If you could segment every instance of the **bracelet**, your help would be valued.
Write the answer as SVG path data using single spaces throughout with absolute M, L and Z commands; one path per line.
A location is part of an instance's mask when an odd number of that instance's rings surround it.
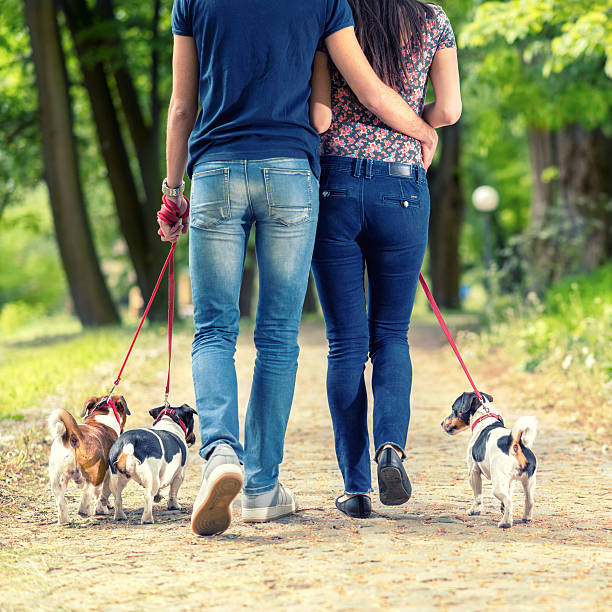
M 169 186 L 167 182 L 167 178 L 164 178 L 162 185 L 162 193 L 167 196 L 174 196 L 174 197 L 182 195 L 184 191 L 185 185 L 185 181 L 183 180 L 180 186 L 174 188 Z

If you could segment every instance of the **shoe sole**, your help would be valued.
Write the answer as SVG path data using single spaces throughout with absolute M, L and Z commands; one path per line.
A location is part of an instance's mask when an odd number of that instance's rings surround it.
M 379 487 L 379 497 L 382 504 L 391 506 L 403 504 L 409 500 L 411 495 L 411 486 L 408 480 L 408 490 L 405 489 L 402 479 L 402 472 L 396 467 L 390 466 L 381 468 L 378 473 Z
M 197 535 L 212 535 L 223 532 L 230 526 L 232 517 L 231 508 L 232 502 L 241 490 L 243 482 L 243 477 L 239 467 L 233 466 L 235 470 L 228 471 L 226 466 L 221 466 L 226 470 L 212 481 L 208 495 L 196 512 L 192 514 L 191 523 L 192 532 Z
M 242 521 L 248 523 L 263 523 L 290 515 L 296 512 L 298 506 L 295 500 L 291 504 L 287 504 L 282 506 L 276 506 L 261 508 L 255 508 L 247 509 L 243 508 L 242 513 Z

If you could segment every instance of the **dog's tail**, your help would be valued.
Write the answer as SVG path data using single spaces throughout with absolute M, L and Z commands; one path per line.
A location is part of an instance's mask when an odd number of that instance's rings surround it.
M 111 461 L 111 470 L 113 473 L 118 472 L 128 477 L 129 478 L 133 473 L 137 465 L 141 463 L 134 455 L 134 447 L 132 443 L 126 443 L 121 450 L 115 459 Z
M 74 449 L 81 444 L 82 436 L 79 426 L 73 416 L 65 410 L 60 408 L 53 411 L 50 415 L 47 422 L 48 428 L 52 438 L 56 439 L 62 437 L 65 445 L 70 444 Z
M 535 440 L 537 433 L 537 421 L 535 417 L 531 416 L 522 416 L 517 419 L 512 428 L 512 443 L 510 448 L 512 453 L 515 446 L 521 443 L 527 448 L 531 448 Z M 517 454 L 514 451 L 513 454 Z

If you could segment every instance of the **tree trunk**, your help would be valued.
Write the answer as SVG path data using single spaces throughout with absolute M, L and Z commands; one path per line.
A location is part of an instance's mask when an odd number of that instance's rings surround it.
M 159 54 L 158 49 L 160 0 L 155 0 L 153 17 L 151 27 L 152 41 L 151 70 L 151 122 L 147 125 L 139 100 L 139 96 L 127 66 L 122 42 L 118 36 L 109 37 L 106 42 L 110 51 L 114 52 L 112 64 L 114 77 L 122 109 L 138 159 L 140 172 L 147 202 L 155 202 L 152 219 L 154 220 L 160 193 L 160 152 L 159 147 L 160 115 L 160 104 L 158 92 L 159 80 Z M 113 0 L 97 0 L 97 9 L 101 17 L 112 26 L 116 24 Z M 111 27 L 108 31 L 113 31 L 117 28 Z
M 164 259 L 163 247 L 157 236 L 155 214 L 159 198 L 158 196 L 153 207 L 150 198 L 146 205 L 139 200 L 137 182 L 131 170 L 127 148 L 122 135 L 104 66 L 100 61 L 92 62 L 91 54 L 106 42 L 91 34 L 96 23 L 93 15 L 84 0 L 63 0 L 63 8 L 79 59 L 85 86 L 89 96 L 101 150 L 107 169 L 115 201 L 121 231 L 125 238 L 141 292 L 146 303 L 153 290 Z M 148 316 L 157 320 L 164 320 L 167 313 L 167 287 L 160 286 L 159 292 Z M 143 182 L 150 185 L 152 179 L 148 175 Z
M 531 164 L 533 175 L 532 198 L 531 205 L 530 226 L 533 231 L 538 231 L 543 228 L 549 219 L 549 212 L 555 201 L 554 180 L 543 180 L 543 172 L 548 168 L 556 166 L 555 151 L 555 134 L 546 130 L 540 130 L 532 126 L 529 130 L 529 142 L 531 157 Z
M 436 167 L 429 170 L 428 176 L 431 196 L 431 207 L 429 231 L 429 251 L 430 257 L 429 268 L 432 284 L 432 291 L 440 307 L 455 308 L 460 306 L 459 289 L 461 269 L 458 250 L 461 224 L 463 220 L 465 205 L 460 183 L 459 165 L 461 128 L 459 124 L 442 128 L 442 144 L 440 160 Z
M 559 132 L 558 143 L 560 198 L 562 207 L 572 222 L 574 235 L 578 235 L 581 240 L 577 254 L 576 263 L 581 271 L 587 272 L 598 266 L 612 255 L 612 175 L 610 164 L 612 157 L 612 138 L 605 135 L 601 129 L 589 131 L 578 125 L 572 125 L 565 128 Z
M 30 32 L 39 100 L 41 136 L 46 181 L 48 186 L 58 244 L 77 316 L 84 325 L 117 324 L 119 319 L 107 288 L 97 259 L 85 210 L 79 175 L 77 151 L 74 136 L 65 60 L 60 39 L 53 0 L 25 0 L 25 16 Z

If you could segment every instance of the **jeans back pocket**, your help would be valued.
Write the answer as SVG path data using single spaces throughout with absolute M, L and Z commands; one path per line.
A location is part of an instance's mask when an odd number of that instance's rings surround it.
M 263 170 L 269 213 L 270 217 L 285 225 L 294 225 L 310 220 L 312 207 L 312 191 L 311 174 L 310 170 L 264 168 Z
M 206 229 L 214 227 L 231 218 L 229 190 L 229 168 L 219 168 L 206 171 L 195 173 L 192 178 L 191 200 L 190 207 L 190 224 L 194 227 Z

